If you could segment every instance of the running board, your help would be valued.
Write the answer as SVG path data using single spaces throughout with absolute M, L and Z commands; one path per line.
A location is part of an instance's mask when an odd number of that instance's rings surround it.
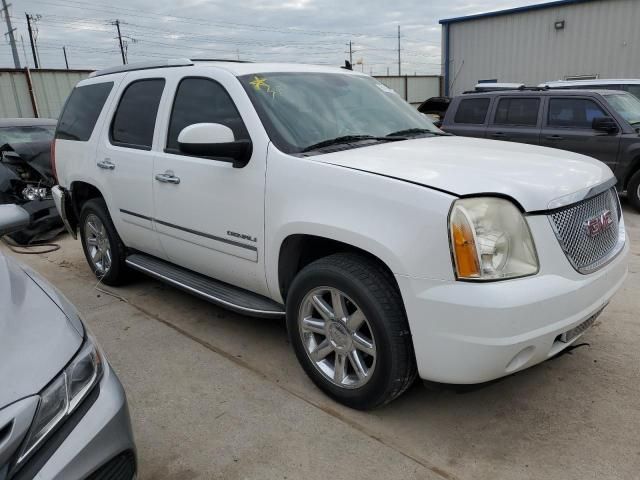
M 188 292 L 215 304 L 242 314 L 259 317 L 281 317 L 285 315 L 284 306 L 268 298 L 213 279 L 148 255 L 139 253 L 135 253 L 126 257 L 126 264 L 130 267 L 166 283 Z

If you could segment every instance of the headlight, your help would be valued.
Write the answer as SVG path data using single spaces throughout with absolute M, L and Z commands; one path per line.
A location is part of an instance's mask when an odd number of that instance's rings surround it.
M 458 279 L 482 281 L 515 278 L 534 274 L 538 272 L 539 266 L 533 240 L 527 224 L 521 213 L 511 201 L 493 197 L 480 197 L 456 200 L 453 205 L 449 218 L 450 239 L 452 254 Z
M 61 374 L 52 381 L 40 394 L 40 401 L 35 416 L 18 460 L 17 465 L 24 461 L 61 422 L 75 411 L 77 407 L 99 381 L 103 372 L 103 361 L 98 350 L 88 336 L 79 352 Z

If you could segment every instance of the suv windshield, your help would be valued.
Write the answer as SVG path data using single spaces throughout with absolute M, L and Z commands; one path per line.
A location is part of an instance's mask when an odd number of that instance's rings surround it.
M 625 93 L 620 93 L 616 94 L 612 94 L 605 97 L 608 102 L 627 122 L 633 126 L 640 126 L 640 100 L 631 94 Z
M 372 78 L 366 76 L 338 73 L 295 73 L 288 72 L 254 74 L 238 77 L 250 97 L 273 142 L 280 150 L 291 154 L 323 148 L 336 144 L 349 145 L 396 140 L 428 134 L 443 134 L 422 114 L 413 108 L 390 89 Z

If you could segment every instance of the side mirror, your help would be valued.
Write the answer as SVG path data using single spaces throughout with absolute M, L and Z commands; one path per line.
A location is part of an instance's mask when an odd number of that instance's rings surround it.
M 178 137 L 178 142 L 180 151 L 187 154 L 212 158 L 222 161 L 227 161 L 233 164 L 233 168 L 242 168 L 247 164 L 251 156 L 252 150 L 252 144 L 250 140 L 235 140 L 233 132 L 230 128 L 224 125 L 215 123 L 199 123 L 185 127 L 180 133 Z
M 0 236 L 16 232 L 24 229 L 28 227 L 30 223 L 30 214 L 23 208 L 14 204 L 2 204 L 0 207 Z
M 606 116 L 604 117 L 597 117 L 593 119 L 592 124 L 592 128 L 595 130 L 604 132 L 609 133 L 614 133 L 618 131 L 618 126 L 615 120 L 612 117 Z

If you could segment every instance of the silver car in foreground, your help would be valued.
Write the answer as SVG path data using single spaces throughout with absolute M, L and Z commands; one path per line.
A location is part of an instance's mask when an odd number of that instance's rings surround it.
M 120 382 L 106 360 L 102 351 L 81 321 L 75 308 L 45 280 L 22 264 L 0 254 L 0 480 L 43 479 L 99 479 L 130 480 L 136 477 L 136 452 L 125 393 Z M 0 205 L 0 236 L 20 228 L 30 219 L 25 210 L 15 205 Z

